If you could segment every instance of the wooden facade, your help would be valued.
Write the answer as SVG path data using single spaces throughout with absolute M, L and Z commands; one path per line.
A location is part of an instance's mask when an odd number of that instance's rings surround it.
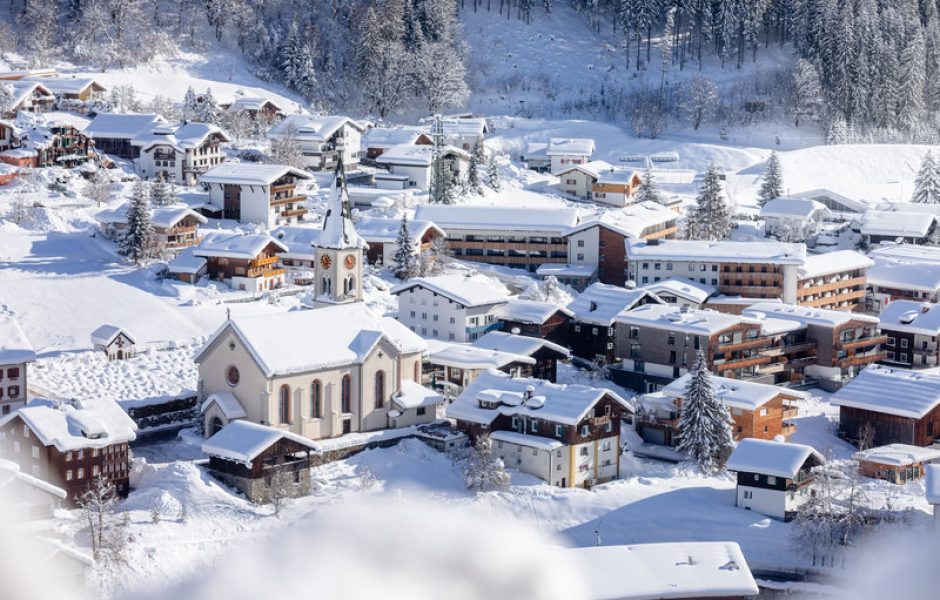
M 286 497 L 299 497 L 309 494 L 310 490 L 311 447 L 285 437 L 281 437 L 255 457 L 248 465 L 209 454 L 209 471 L 218 479 L 241 490 L 249 500 L 257 502 L 270 502 L 275 494 L 282 494 Z
M 256 278 L 260 277 L 269 278 L 284 274 L 284 269 L 277 267 L 278 256 L 282 251 L 275 243 L 271 242 L 257 255 L 253 259 L 241 258 L 235 258 L 206 255 L 207 265 L 207 272 L 210 278 L 221 281 L 225 281 L 235 277 Z
M 932 445 L 940 435 L 940 406 L 935 407 L 923 417 L 918 419 L 840 405 L 839 435 L 853 442 L 857 442 L 858 433 L 863 426 L 870 425 L 874 428 L 874 445 L 879 446 L 898 443 L 924 447 Z
M 45 147 L 37 148 L 36 167 L 48 167 L 57 166 L 65 168 L 71 168 L 81 164 L 95 157 L 95 142 L 76 128 L 70 125 L 54 125 L 49 128 L 52 134 L 52 138 Z
M 732 296 L 743 296 L 751 298 L 776 299 L 784 297 L 784 265 L 765 263 L 723 263 L 719 272 L 719 279 L 718 289 L 720 294 Z
M 571 318 L 562 311 L 558 310 L 542 323 L 534 323 L 510 320 L 500 319 L 500 330 L 505 332 L 543 339 L 568 348 L 571 335 Z

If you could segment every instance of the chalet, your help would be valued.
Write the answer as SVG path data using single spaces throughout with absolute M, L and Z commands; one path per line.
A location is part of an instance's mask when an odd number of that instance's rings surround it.
M 539 172 L 549 172 L 551 167 L 551 160 L 546 153 L 548 146 L 548 142 L 527 142 L 524 151 L 520 155 L 520 161 L 524 163 L 526 168 Z
M 909 203 L 897 203 L 892 205 L 887 209 L 872 209 L 865 212 L 860 221 L 859 230 L 865 243 L 870 246 L 874 246 L 883 242 L 902 242 L 920 245 L 926 243 L 938 216 L 936 207 L 929 205 Z
M 572 301 L 567 308 L 573 314 L 570 340 L 573 355 L 586 360 L 599 362 L 605 364 L 612 364 L 617 361 L 615 327 L 615 321 L 620 313 L 648 304 L 664 304 L 655 295 L 639 290 L 629 290 L 620 287 L 598 283 L 594 283 Z
M 887 337 L 884 346 L 886 353 L 884 362 L 905 368 L 920 369 L 940 366 L 940 304 L 905 300 L 896 300 L 885 307 L 879 316 L 881 332 Z
M 924 302 L 940 302 L 940 247 L 905 244 L 885 244 L 868 255 L 876 263 L 867 273 L 868 285 L 871 291 L 872 307 L 873 311 L 882 311 L 892 302 L 898 300 L 908 300 Z
M 19 145 L 18 127 L 12 121 L 0 119 L 0 153 Z
M 95 350 L 105 353 L 109 360 L 122 360 L 132 358 L 137 354 L 135 338 L 124 329 L 118 326 L 105 324 L 93 331 L 91 335 L 91 341 Z
M 102 477 L 114 485 L 118 494 L 125 497 L 129 490 L 129 461 L 128 444 L 136 438 L 136 426 L 129 416 L 113 401 L 96 397 L 83 400 L 60 401 L 37 398 L 0 420 L 0 453 L 19 465 L 20 471 L 66 490 L 68 503 L 73 504 Z
M 453 426 L 447 422 L 441 422 L 420 426 L 417 431 L 415 437 L 440 452 L 450 453 L 454 452 L 467 445 L 469 437 L 465 433 L 458 430 Z
M 362 137 L 362 147 L 368 159 L 375 159 L 382 155 L 386 150 L 399 145 L 433 145 L 431 137 L 417 128 L 401 127 L 372 127 Z
M 500 331 L 490 331 L 472 343 L 473 347 L 497 352 L 514 354 L 531 358 L 535 362 L 530 366 L 523 366 L 520 372 L 520 376 L 537 378 L 556 383 L 558 361 L 570 358 L 570 352 L 565 348 L 559 345 L 540 338 L 513 334 Z
M 867 271 L 874 266 L 874 261 L 861 253 L 851 250 L 842 250 L 807 256 L 805 262 L 798 269 L 796 289 L 796 304 L 806 307 L 847 311 L 859 311 L 864 308 L 867 291 Z
M 915 481 L 924 477 L 926 465 L 940 461 L 940 449 L 933 447 L 923 447 L 904 444 L 889 444 L 889 445 L 871 448 L 856 453 L 854 457 L 858 463 L 859 472 L 866 477 L 885 480 L 895 484 L 902 485 L 910 481 Z
M 292 135 L 301 146 L 305 167 L 315 171 L 333 170 L 338 160 L 338 154 L 342 153 L 343 163 L 348 167 L 355 167 L 359 163 L 361 136 L 365 129 L 364 125 L 348 117 L 342 116 L 326 116 L 288 115 L 268 131 L 269 139 L 276 139 Z
M 307 213 L 306 197 L 297 193 L 297 181 L 313 179 L 310 173 L 284 165 L 226 162 L 213 167 L 199 176 L 199 182 L 209 190 L 209 204 L 206 208 L 212 215 L 247 223 L 255 223 L 271 229 L 279 225 L 287 225 L 303 221 Z
M 798 509 L 809 497 L 814 478 L 812 469 L 825 463 L 824 457 L 811 446 L 750 438 L 740 441 L 728 459 L 726 469 L 737 473 L 736 506 L 781 520 L 792 520 Z
M 96 158 L 94 142 L 82 132 L 89 120 L 76 115 L 60 112 L 37 115 L 21 116 L 17 122 L 15 141 L 18 150 L 29 153 L 29 161 L 19 162 L 17 166 L 42 167 L 57 166 L 71 168 Z M 3 162 L 14 162 L 5 158 Z
M 514 378 L 492 370 L 480 375 L 447 409 L 447 416 L 474 439 L 483 434 L 490 434 L 496 454 L 502 458 L 507 467 L 531 474 L 559 487 L 588 487 L 619 478 L 620 435 L 621 419 L 633 415 L 633 407 L 613 391 L 577 385 L 560 385 L 534 378 Z
M 378 165 L 388 170 L 391 175 L 406 177 L 402 182 L 401 188 L 416 188 L 422 190 L 430 189 L 432 179 L 435 147 L 426 145 L 400 144 L 387 149 L 374 160 Z M 465 151 L 453 146 L 446 146 L 440 151 L 443 160 L 445 172 L 449 178 L 458 182 L 466 180 L 469 168 L 470 154 Z
M 565 237 L 566 232 L 578 223 L 578 211 L 572 208 L 510 207 L 497 206 L 423 204 L 416 206 L 415 219 L 432 221 L 447 234 L 448 247 L 457 259 L 525 269 L 534 273 L 540 266 L 551 263 L 566 263 L 568 254 L 568 244 Z
M 592 200 L 600 204 L 622 207 L 632 203 L 637 189 L 641 183 L 640 175 L 636 171 L 616 168 L 604 161 L 592 161 L 584 164 L 577 164 L 566 167 L 557 173 L 560 191 L 568 196 L 588 200 Z
M 59 77 L 26 77 L 24 81 L 35 81 L 41 84 L 53 94 L 60 110 L 70 110 L 80 112 L 86 112 L 93 105 L 94 101 L 102 99 L 107 89 L 93 78 Z
M 24 405 L 27 401 L 28 385 L 28 365 L 36 360 L 36 353 L 18 323 L 10 316 L 0 316 L 0 416 L 4 416 Z
M 490 132 L 485 118 L 479 117 L 459 117 L 455 118 L 445 117 L 441 121 L 445 143 L 452 145 L 467 152 L 472 153 L 477 145 L 483 143 L 484 135 Z M 431 138 L 433 134 L 434 125 L 432 120 L 430 127 L 424 134 Z
M 151 132 L 155 127 L 168 124 L 162 116 L 151 114 L 137 114 L 97 113 L 83 133 L 93 139 L 98 152 L 126 159 L 137 159 L 140 155 L 140 146 L 132 144 L 133 140 L 146 132 Z
M 35 519 L 47 519 L 52 517 L 56 509 L 60 508 L 62 501 L 67 499 L 67 492 L 63 489 L 24 472 L 20 468 L 19 464 L 5 459 L 0 459 L 0 501 L 4 505 L 5 518 L 12 519 L 12 523 Z
M 940 375 L 922 373 L 915 371 L 872 365 L 864 369 L 851 381 L 830 397 L 831 404 L 839 407 L 839 434 L 852 442 L 857 440 L 863 428 L 869 425 L 874 429 L 874 445 L 884 445 L 897 443 L 924 447 L 932 445 L 940 435 Z
M 429 352 L 423 368 L 423 381 L 431 383 L 433 388 L 443 390 L 448 397 L 458 394 L 484 373 L 490 370 L 495 370 L 513 377 L 521 377 L 525 371 L 530 372 L 535 368 L 536 360 L 532 357 L 521 354 L 478 347 L 472 344 L 441 342 L 432 340 L 429 344 Z
M 499 281 L 483 275 L 446 274 L 437 276 L 413 278 L 392 288 L 391 293 L 398 297 L 398 320 L 412 331 L 425 337 L 457 342 L 473 341 L 487 332 L 499 328 L 497 309 L 511 298 L 509 292 Z
M 269 98 L 257 96 L 249 96 L 239 93 L 232 99 L 218 103 L 220 109 L 228 111 L 243 111 L 253 120 L 263 123 L 273 123 L 286 115 L 284 108 Z
M 222 163 L 224 159 L 222 144 L 230 141 L 229 136 L 216 125 L 190 122 L 185 124 L 169 125 L 161 124 L 138 134 L 129 143 L 139 148 L 139 157 L 136 163 L 138 173 L 144 178 L 159 178 L 188 185 L 194 185 L 198 177 L 213 167 Z
M 249 234 L 245 235 L 220 231 L 208 234 L 193 251 L 193 257 L 205 259 L 208 277 L 225 283 L 234 289 L 258 292 L 279 288 L 285 284 L 285 271 L 277 266 L 278 255 L 288 249 L 282 243 L 267 234 Z
M 568 247 L 567 261 L 569 265 L 587 265 L 595 268 L 595 278 L 602 283 L 623 287 L 628 279 L 626 244 L 628 240 L 655 240 L 676 238 L 678 230 L 678 213 L 653 202 L 642 202 L 624 208 L 606 211 L 593 218 L 586 218 L 576 225 L 564 232 Z
M 370 264 L 393 265 L 398 248 L 398 238 L 402 221 L 398 219 L 375 217 L 362 217 L 355 224 L 357 233 L 363 238 L 368 245 L 366 256 Z M 430 251 L 436 240 L 443 239 L 445 235 L 444 231 L 431 222 L 422 220 L 411 220 L 406 224 L 413 243 L 413 254 L 418 255 Z
M 573 313 L 565 307 L 552 302 L 542 302 L 513 298 L 497 307 L 496 315 L 499 322 L 501 331 L 514 334 L 539 338 L 565 347 L 569 346 L 571 320 Z
M 188 247 L 181 251 L 171 260 L 167 264 L 167 275 L 171 278 L 190 284 L 198 284 L 207 274 L 207 262 L 205 258 L 194 256 L 194 247 Z
M 734 435 L 736 440 L 751 438 L 772 440 L 779 436 L 789 437 L 797 430 L 793 420 L 797 415 L 795 402 L 804 398 L 803 393 L 772 385 L 713 376 L 712 381 L 715 396 L 727 406 L 734 422 Z M 674 447 L 679 444 L 679 431 L 678 422 L 682 404 L 691 375 L 688 373 L 665 386 L 661 391 L 639 397 L 635 425 L 637 432 L 646 443 Z
M 595 151 L 595 145 L 593 140 L 589 139 L 559 138 L 551 138 L 544 151 L 550 162 L 550 172 L 557 175 L 563 170 L 572 165 L 577 165 L 589 162 Z
M 316 245 L 322 230 L 319 226 L 301 226 L 281 227 L 271 232 L 271 236 L 287 247 L 286 251 L 278 255 L 280 265 L 293 275 L 293 283 L 308 285 L 313 283 L 313 271 L 316 267 L 317 258 Z
M 717 294 L 717 289 L 712 286 L 695 281 L 686 277 L 676 276 L 646 285 L 640 288 L 654 294 L 665 303 L 681 307 L 685 306 L 697 309 L 703 308 L 708 300 Z
M 311 454 L 318 451 L 310 440 L 289 431 L 243 420 L 236 420 L 217 431 L 202 445 L 202 452 L 209 456 L 208 471 L 217 479 L 243 492 L 250 501 L 258 503 L 267 503 L 279 498 L 295 498 L 308 495 L 311 490 Z
M 608 545 L 567 549 L 561 550 L 565 564 L 573 564 L 580 573 L 585 584 L 582 595 L 589 600 L 642 600 L 659 599 L 682 600 L 703 600 L 707 598 L 726 600 L 747 600 L 758 596 L 759 590 L 738 544 L 733 542 L 671 542 L 660 543 L 633 544 L 628 546 Z
M 199 243 L 199 226 L 207 222 L 206 218 L 183 204 L 167 206 L 153 207 L 151 214 L 156 249 L 161 252 L 175 253 Z M 95 215 L 101 234 L 107 239 L 117 242 L 123 237 L 127 226 L 128 205 L 124 204 L 116 208 L 104 210 Z
M 18 80 L 7 84 L 12 90 L 12 97 L 4 108 L 1 117 L 6 118 L 15 118 L 18 113 L 42 113 L 54 110 L 55 96 L 48 88 L 38 81 Z
M 195 356 L 199 371 L 199 388 L 207 401 L 202 405 L 206 433 L 217 431 L 236 418 L 274 427 L 310 439 L 330 438 L 353 432 L 368 432 L 432 422 L 441 397 L 420 385 L 422 355 L 427 349 L 426 342 L 391 318 L 375 316 L 362 302 L 262 316 L 233 318 L 225 322 Z M 310 344 L 310 332 L 329 331 L 317 344 Z
M 760 208 L 760 217 L 765 221 L 765 232 L 769 235 L 787 241 L 804 241 L 819 230 L 820 222 L 829 218 L 831 214 L 828 208 L 820 202 L 807 198 L 798 198 L 780 197 L 767 202 Z

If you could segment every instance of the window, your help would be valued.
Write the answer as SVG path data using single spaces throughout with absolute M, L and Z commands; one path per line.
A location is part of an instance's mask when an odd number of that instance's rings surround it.
M 66 481 L 72 481 L 73 477 L 73 471 L 71 470 L 67 470 L 66 473 Z
M 893 347 L 896 343 L 896 338 L 894 337 L 888 337 L 887 340 L 887 346 Z
M 426 414 L 426 407 L 422 406 L 416 409 L 416 413 L 418 416 L 422 416 Z
M 314 380 L 311 385 L 311 418 L 322 418 L 322 384 L 320 380 Z
M 351 405 L 351 376 L 347 374 L 343 376 L 341 384 L 341 412 L 348 413 L 352 412 Z
M 14 398 L 18 397 L 20 392 L 19 390 L 19 386 L 13 385 L 15 386 L 9 386 L 7 389 L 7 394 L 9 398 Z
M 38 446 L 32 446 L 32 458 L 37 459 L 38 459 L 40 455 L 39 448 Z
M 584 247 L 584 241 L 583 239 L 579 239 L 578 241 L 577 239 L 577 247 L 581 248 Z
M 580 456 L 588 456 L 589 454 L 589 450 L 587 446 L 582 446 L 580 449 Z
M 904 363 L 908 362 L 908 354 L 906 353 L 900 353 L 900 362 L 904 362 Z
M 900 346 L 903 350 L 904 349 L 908 348 L 909 344 L 909 339 L 905 338 L 902 338 L 901 341 Z
M 11 379 L 15 379 L 19 378 L 19 371 L 20 371 L 19 367 L 13 367 L 7 369 L 7 377 Z
M 744 491 L 743 494 L 744 499 L 752 499 L 753 497 L 753 492 L 751 491 Z
M 538 450 L 535 448 L 533 448 L 532 451 L 532 455 L 534 456 L 538 456 Z
M 279 394 L 279 422 L 282 424 L 291 424 L 290 398 L 290 390 L 288 385 L 282 385 Z
M 769 485 L 776 485 L 776 477 L 772 476 L 768 476 L 767 479 L 768 486 Z
M 590 432 L 589 426 L 585 424 L 586 425 L 582 425 L 581 431 L 581 435 L 584 437 L 588 436 Z
M 84 468 L 79 468 L 77 471 L 77 476 L 76 474 L 77 479 L 83 479 L 84 477 Z
M 385 372 L 380 370 L 375 374 L 375 408 L 378 409 L 383 408 L 384 404 L 385 390 Z
M 240 378 L 240 374 L 238 369 L 235 365 L 230 365 L 226 371 L 226 380 L 229 385 L 233 387 L 237 386 L 239 382 Z
M 563 436 L 563 432 L 564 430 L 562 425 L 560 424 L 556 424 L 555 427 L 555 437 L 561 438 Z

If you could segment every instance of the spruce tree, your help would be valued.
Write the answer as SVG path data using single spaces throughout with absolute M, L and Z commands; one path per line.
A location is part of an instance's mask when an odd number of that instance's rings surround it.
M 663 199 L 662 195 L 657 187 L 650 167 L 647 166 L 641 179 L 641 182 L 637 189 L 635 200 L 638 202 L 645 202 L 650 201 L 658 203 L 662 203 Z
M 911 201 L 916 203 L 933 204 L 940 204 L 940 167 L 934 159 L 931 152 L 929 150 L 925 155 L 923 159 L 914 184 L 914 190 Z
M 684 453 L 706 473 L 712 473 L 720 469 L 722 460 L 733 446 L 732 421 L 728 407 L 715 396 L 710 373 L 704 353 L 699 351 L 690 372 L 690 376 L 680 408 L 679 425 L 680 442 L 677 449 Z
M 473 194 L 482 194 L 482 178 L 480 170 L 483 168 L 486 158 L 482 142 L 476 142 L 469 165 L 467 183 Z
M 126 212 L 127 225 L 120 243 L 120 253 L 136 264 L 141 264 L 155 255 L 155 237 L 151 216 L 149 185 L 143 181 L 138 181 L 135 185 L 132 193 L 132 197 Z
M 409 279 L 414 276 L 416 270 L 415 249 L 415 243 L 411 236 L 410 231 L 408 226 L 407 215 L 403 215 L 396 244 L 397 245 L 394 257 L 393 269 L 395 276 L 404 281 Z
M 501 187 L 501 182 L 498 165 L 496 161 L 495 154 L 491 153 L 487 161 L 486 185 L 492 189 L 498 191 Z
M 199 104 L 194 90 L 191 85 L 185 94 L 183 104 L 181 111 L 181 118 L 184 123 L 196 120 L 199 108 Z
M 819 74 L 814 65 L 805 59 L 799 59 L 794 76 L 794 124 L 798 127 L 801 121 L 808 121 L 813 122 L 818 121 L 823 111 L 824 104 Z
M 718 168 L 710 165 L 707 170 L 698 196 L 696 205 L 689 214 L 687 231 L 689 239 L 716 241 L 727 238 L 731 230 L 732 223 L 730 209 L 725 201 Z
M 156 179 L 151 188 L 152 200 L 152 205 L 159 207 L 168 206 L 176 202 L 175 192 L 171 183 L 161 176 Z
M 772 200 L 781 197 L 783 194 L 782 170 L 777 153 L 773 150 L 768 160 L 762 178 L 762 182 L 758 194 L 760 207 Z
M 220 111 L 217 102 L 212 93 L 211 89 L 207 89 L 202 102 L 198 104 L 197 120 L 203 123 L 214 124 L 218 123 Z

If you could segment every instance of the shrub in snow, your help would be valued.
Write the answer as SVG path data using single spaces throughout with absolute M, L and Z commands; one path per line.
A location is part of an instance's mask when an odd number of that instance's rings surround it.
M 501 458 L 495 455 L 493 448 L 493 442 L 489 435 L 485 434 L 478 437 L 464 473 L 467 488 L 482 492 L 487 485 L 495 487 L 504 487 L 509 485 L 511 479 Z

